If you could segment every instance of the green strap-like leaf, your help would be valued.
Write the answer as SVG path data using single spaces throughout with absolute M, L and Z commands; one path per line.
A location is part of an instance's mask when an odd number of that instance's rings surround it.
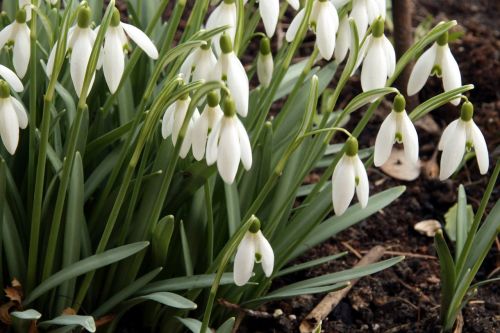
M 64 326 L 68 326 L 77 325 L 81 326 L 90 332 L 96 332 L 96 327 L 95 322 L 93 317 L 89 316 L 71 315 L 62 315 L 51 320 L 45 321 L 38 324 L 41 327 L 53 325 Z

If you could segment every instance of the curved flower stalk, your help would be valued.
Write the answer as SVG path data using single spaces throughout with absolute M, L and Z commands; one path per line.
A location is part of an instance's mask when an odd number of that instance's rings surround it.
M 237 286 L 243 286 L 249 281 L 253 273 L 254 263 L 261 263 L 264 272 L 267 277 L 270 277 L 273 271 L 274 263 L 274 253 L 269 241 L 265 238 L 260 229 L 260 221 L 256 219 L 244 236 L 242 240 L 238 246 L 234 261 L 234 266 L 233 271 L 234 281 Z
M 156 47 L 147 35 L 139 29 L 132 25 L 120 21 L 120 13 L 117 8 L 114 8 L 112 18 L 109 26 L 106 32 L 102 56 L 103 56 L 102 63 L 105 79 L 111 93 L 115 93 L 119 85 L 123 75 L 125 64 L 125 56 L 124 52 L 128 43 L 127 35 L 131 39 L 152 59 L 157 59 L 159 55 Z
M 5 80 L 0 80 L 0 133 L 2 141 L 7 151 L 12 155 L 14 154 L 17 148 L 19 140 L 19 128 L 23 129 L 27 127 L 28 123 L 28 117 L 25 109 L 21 102 L 11 96 L 9 84 Z
M 483 175 L 487 173 L 489 166 L 489 162 L 487 146 L 483 135 L 478 127 L 473 120 L 473 104 L 467 101 L 462 106 L 460 118 L 450 123 L 444 130 L 438 145 L 438 149 L 442 151 L 440 173 L 440 180 L 444 180 L 450 177 L 458 168 L 466 150 L 469 151 L 474 148 L 480 172 Z
M 27 71 L 30 59 L 30 52 L 31 48 L 30 41 L 30 30 L 27 24 L 27 11 L 23 8 L 21 8 L 16 15 L 15 21 L 0 31 L 0 48 L 3 48 L 6 43 L 13 43 L 13 60 L 14 69 L 21 80 L 25 75 Z
M 31 4 L 31 0 L 19 0 L 18 3 L 19 6 L 19 10 L 25 10 L 26 14 L 26 21 L 30 21 L 31 19 L 31 10 L 32 12 Z
M 208 80 L 211 78 L 211 74 L 216 66 L 217 60 L 212 50 L 210 41 L 205 45 L 203 45 L 192 52 L 189 55 L 184 61 L 180 69 L 180 73 L 182 73 L 183 77 L 186 82 L 201 80 L 201 79 Z
M 385 0 L 352 0 L 352 10 L 350 14 L 350 18 L 353 18 L 356 24 L 358 31 L 358 35 L 362 39 L 364 36 L 370 23 L 374 23 L 377 18 L 382 17 L 385 21 L 386 11 L 386 4 Z
M 315 0 L 309 21 L 309 23 L 316 35 L 316 44 L 320 54 L 323 59 L 328 60 L 332 58 L 335 47 L 336 38 L 336 34 L 339 27 L 339 20 L 337 12 L 334 5 L 328 0 Z M 304 8 L 300 10 L 292 21 L 286 33 L 286 39 L 289 43 L 294 40 L 301 23 L 304 20 L 305 10 Z
M 354 195 L 354 192 L 356 192 L 358 200 L 362 208 L 365 208 L 368 202 L 369 194 L 369 186 L 367 174 L 364 166 L 358 155 L 358 143 L 357 138 L 351 137 L 346 141 L 346 148 L 344 154 L 336 166 L 332 176 L 332 198 L 334 211 L 337 216 L 341 215 L 346 211 Z
M 207 104 L 200 117 L 194 122 L 191 139 L 192 139 L 192 148 L 193 154 L 196 160 L 201 161 L 205 155 L 208 136 L 210 132 L 221 120 L 224 114 L 219 106 L 220 98 L 218 92 L 212 90 L 207 97 Z
M 164 114 L 162 121 L 162 137 L 165 139 L 172 135 L 172 144 L 175 146 L 187 112 L 191 99 L 188 94 L 187 94 L 168 107 Z M 199 116 L 199 112 L 196 108 L 190 120 L 187 131 L 180 150 L 179 156 L 184 159 L 187 155 L 191 146 L 192 129 L 195 122 Z
M 430 75 L 436 75 L 442 79 L 444 91 L 449 91 L 462 86 L 462 82 L 459 67 L 451 52 L 448 43 L 448 31 L 438 38 L 438 40 L 426 51 L 422 54 L 415 64 L 411 73 L 410 76 L 407 89 L 408 95 L 413 95 L 417 93 L 422 89 Z M 450 102 L 457 106 L 460 102 L 460 97 L 458 97 Z
M 231 39 L 225 32 L 220 39 L 220 45 L 222 53 L 220 55 L 215 70 L 213 71 L 214 75 L 213 80 L 221 80 L 225 81 L 233 99 L 236 104 L 236 109 L 242 117 L 246 117 L 248 112 L 249 94 L 249 81 L 245 69 L 236 55 L 233 51 Z
M 234 43 L 236 31 L 237 19 L 237 8 L 234 0 L 223 0 L 214 10 L 210 15 L 207 21 L 206 26 L 207 30 L 209 30 L 228 25 L 229 27 L 225 32 L 230 38 L 231 43 Z M 221 35 L 218 35 L 213 37 L 214 46 L 216 54 L 219 55 L 221 51 L 219 40 Z
M 264 88 L 268 87 L 271 81 L 274 68 L 274 64 L 272 55 L 271 50 L 270 42 L 269 38 L 265 37 L 261 39 L 260 44 L 259 54 L 257 60 L 257 75 L 260 83 Z
M 392 111 L 383 122 L 377 135 L 375 143 L 374 156 L 374 164 L 378 167 L 384 164 L 389 158 L 394 142 L 403 143 L 404 151 L 406 158 L 414 164 L 418 163 L 419 144 L 416 129 L 408 116 L 405 109 L 405 98 L 401 95 L 397 95 L 394 99 Z
M 75 91 L 79 98 L 82 90 L 86 72 L 92 49 L 96 38 L 96 34 L 90 27 L 92 14 L 90 8 L 86 2 L 83 2 L 79 7 L 77 15 L 77 24 L 68 30 L 67 41 L 67 50 L 65 51 L 71 50 L 70 61 L 70 71 Z M 50 78 L 52 74 L 57 47 L 57 43 L 55 43 L 51 51 L 47 64 L 47 73 Z M 94 81 L 95 74 L 94 72 L 88 91 L 90 91 Z
M 206 156 L 207 164 L 211 165 L 217 162 L 217 166 L 219 173 L 226 184 L 233 184 L 237 172 L 240 160 L 247 171 L 252 167 L 252 154 L 251 147 L 248 135 L 243 125 L 236 115 L 236 107 L 235 102 L 229 95 L 224 102 L 224 115 L 220 121 L 215 125 L 208 138 Z
M 361 84 L 363 91 L 367 91 L 379 88 L 383 88 L 386 84 L 387 80 L 394 72 L 396 64 L 394 48 L 390 42 L 384 34 L 384 21 L 380 16 L 372 26 L 372 33 L 365 42 L 366 48 L 360 57 L 364 57 L 361 73 Z

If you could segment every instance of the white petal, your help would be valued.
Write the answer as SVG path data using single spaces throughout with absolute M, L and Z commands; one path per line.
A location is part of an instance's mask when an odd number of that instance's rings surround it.
M 335 47 L 335 40 L 339 22 L 337 13 L 334 6 L 328 1 L 322 3 L 321 7 L 318 13 L 316 32 L 316 43 L 318 47 L 319 52 L 324 59 L 329 60 L 333 56 L 333 52 Z
M 272 248 L 269 242 L 264 236 L 260 230 L 256 233 L 256 253 L 260 254 L 262 258 L 261 262 L 263 270 L 266 276 L 270 277 L 273 271 L 274 265 L 274 253 Z
M 357 28 L 358 34 L 360 41 L 362 40 L 366 32 L 368 25 L 368 17 L 366 9 L 363 3 L 363 1 L 357 0 L 353 0 L 353 8 L 350 14 L 350 17 L 354 19 Z
M 121 26 L 125 31 L 128 36 L 152 59 L 157 59 L 159 55 L 156 47 L 151 40 L 146 34 L 136 27 L 132 25 L 121 22 Z
M 415 164 L 418 162 L 419 150 L 418 136 L 415 127 L 406 113 L 407 112 L 402 112 L 401 118 L 402 122 L 401 123 L 402 139 L 404 147 L 404 151 L 406 158 Z
M 375 2 L 374 0 L 365 0 L 365 6 L 368 17 L 368 21 L 370 25 L 380 16 L 381 16 L 380 10 L 378 6 Z
M 185 99 L 187 100 L 179 100 L 175 103 L 176 105 L 173 113 L 172 136 L 172 141 L 175 147 L 179 134 L 184 122 L 190 102 L 190 98 Z
M 14 91 L 18 92 L 22 92 L 24 88 L 22 83 L 14 72 L 8 68 L 2 65 L 0 65 L 0 77 L 2 77 L 9 85 Z
M 295 38 L 298 30 L 304 18 L 305 13 L 305 9 L 304 8 L 299 11 L 290 24 L 286 33 L 286 39 L 288 42 L 292 42 Z
M 234 261 L 234 266 L 233 271 L 235 284 L 238 286 L 243 286 L 248 282 L 252 275 L 255 258 L 255 247 L 254 236 L 247 232 L 238 246 Z
M 19 8 L 24 8 L 26 12 L 26 21 L 30 21 L 31 19 L 31 0 L 19 0 L 18 2 Z
M 206 161 L 209 166 L 215 163 L 217 159 L 218 151 L 218 147 L 220 135 L 221 130 L 222 120 L 221 121 L 217 123 L 210 133 L 208 137 L 206 155 Z
M 368 48 L 366 56 L 364 60 L 362 69 L 361 74 L 361 85 L 364 92 L 375 89 L 384 87 L 387 79 L 387 75 L 388 71 L 387 64 L 385 57 L 385 53 L 382 42 L 382 38 L 373 38 L 369 47 Z
M 365 167 L 360 159 L 357 155 L 353 158 L 355 159 L 355 168 L 356 178 L 358 181 L 356 188 L 356 192 L 358 200 L 362 208 L 364 208 L 367 206 L 369 195 L 369 185 L 367 173 Z
M 26 128 L 28 124 L 28 116 L 25 108 L 22 103 L 13 97 L 10 97 L 10 100 L 18 118 L 19 126 L 22 129 Z
M 443 152 L 441 157 L 440 174 L 440 180 L 444 180 L 450 177 L 456 170 L 460 164 L 462 160 L 464 154 L 466 141 L 466 131 L 463 122 L 459 120 L 452 133 L 450 133 L 450 137 L 445 143 L 443 148 Z
M 241 154 L 241 160 L 243 165 L 246 170 L 250 170 L 250 169 L 252 165 L 252 153 L 251 146 L 247 132 L 240 120 L 235 117 L 236 126 L 237 128 Z
M 257 74 L 260 84 L 264 87 L 268 87 L 272 79 L 272 76 L 274 68 L 274 64 L 273 59 L 271 54 L 263 55 L 259 53 L 257 60 Z
M 444 91 L 449 91 L 453 89 L 461 87 L 462 85 L 461 77 L 459 67 L 450 50 L 447 44 L 444 48 L 441 60 L 441 64 L 443 85 Z M 455 98 L 451 103 L 457 106 L 460 102 L 460 98 Z
M 192 132 L 193 120 L 191 120 L 189 124 L 184 138 L 182 142 L 181 148 L 179 152 L 179 156 L 183 159 L 187 156 L 191 147 L 192 141 Z
M 388 159 L 390 155 L 394 143 L 397 125 L 396 120 L 396 116 L 393 111 L 386 117 L 386 118 L 382 123 L 378 133 L 376 137 L 374 151 L 374 165 L 378 167 L 384 164 Z
M 451 137 L 452 140 L 452 136 L 457 125 L 459 121 L 459 119 L 455 119 L 457 120 L 452 121 L 444 130 L 438 144 L 438 150 L 443 150 L 447 142 Z
M 187 82 L 191 82 L 191 74 L 193 69 L 194 61 L 197 57 L 197 54 L 198 50 L 194 50 L 196 51 L 191 52 L 182 64 L 179 72 L 183 75 L 183 79 Z
M 361 64 L 363 60 L 367 53 L 369 47 L 373 38 L 371 34 L 369 35 L 368 35 L 364 42 L 361 46 L 358 53 L 358 57 L 352 73 L 350 74 L 353 75 L 357 69 Z
M 162 119 L 162 137 L 165 139 L 171 135 L 172 133 L 172 123 L 173 113 L 175 109 L 175 103 L 171 105 L 170 105 L 165 112 Z
M 238 134 L 236 126 L 233 119 L 225 117 L 222 121 L 220 137 L 217 158 L 217 165 L 219 173 L 226 184 L 232 184 L 236 175 L 240 161 L 241 151 L 240 146 L 238 143 Z
M 4 47 L 4 46 L 11 38 L 12 31 L 14 26 L 15 22 L 8 25 L 3 29 L 0 32 L 0 49 Z
M 121 79 L 123 75 L 125 63 L 123 50 L 123 46 L 121 42 L 118 33 L 113 30 L 117 29 L 112 27 L 108 29 L 108 30 L 104 44 L 103 61 L 103 70 L 106 82 L 108 86 L 111 93 L 115 93 L 120 83 Z
M 337 165 L 334 171 L 332 178 L 332 198 L 334 211 L 336 215 L 342 215 L 348 207 L 354 195 L 355 189 L 355 173 L 354 166 L 345 154 L 340 160 Z
M 208 104 L 200 117 L 196 121 L 193 127 L 192 134 L 192 149 L 195 159 L 199 161 L 202 160 L 205 154 L 207 140 L 208 134 L 208 111 L 207 113 Z
M 480 173 L 484 175 L 488 172 L 489 164 L 488 150 L 487 147 L 486 142 L 482 133 L 476 124 L 471 120 L 471 126 L 470 130 L 474 147 L 475 153 L 476 153 L 476 157 L 480 171 Z
M 236 21 L 237 11 L 235 3 L 228 4 L 221 2 L 219 6 L 212 12 L 207 21 L 206 27 L 208 31 L 209 30 L 226 25 L 230 26 L 225 32 L 231 37 L 231 41 L 235 42 L 234 41 L 236 30 Z M 220 34 L 217 35 L 212 38 L 212 44 L 217 54 L 221 53 L 219 41 L 220 39 Z
M 415 94 L 421 90 L 431 73 L 433 67 L 435 63 L 436 59 L 437 44 L 435 42 L 432 47 L 425 51 L 416 62 L 413 68 L 408 82 L 407 91 L 408 95 L 410 96 Z
M 76 92 L 79 98 L 82 91 L 84 81 L 87 68 L 90 57 L 92 46 L 89 39 L 84 37 L 84 35 L 80 32 L 80 37 L 75 41 L 71 55 L 70 62 L 70 67 L 71 75 L 74 87 Z M 90 86 L 88 90 L 90 91 Z
M 227 77 L 227 84 L 235 103 L 237 111 L 242 117 L 246 117 L 248 112 L 249 94 L 249 82 L 244 68 L 239 60 L 234 53 L 230 53 L 229 57 Z
M 199 56 L 197 60 L 196 66 L 193 75 L 193 81 L 201 80 L 202 79 L 206 80 L 210 80 L 212 73 L 217 64 L 217 60 L 211 48 L 207 50 L 200 50 Z
M 385 53 L 387 64 L 388 74 L 387 74 L 389 77 L 393 75 L 395 68 L 396 64 L 396 60 L 395 51 L 393 46 L 386 36 L 384 34 L 383 39 L 383 45 Z
M 378 10 L 379 16 L 380 14 L 385 21 L 386 15 L 386 0 L 375 0 L 378 7 Z
M 51 77 L 53 70 L 53 69 L 57 47 L 58 43 L 56 42 L 53 47 L 49 55 L 46 66 L 46 73 L 49 78 Z
M 13 64 L 17 74 L 22 79 L 25 75 L 27 71 L 30 59 L 30 30 L 26 24 L 17 24 L 16 34 L 15 39 L 13 51 Z
M 291 6 L 296 10 L 298 10 L 300 6 L 300 4 L 299 0 L 287 0 L 287 1 L 290 5 Z
M 19 138 L 19 125 L 18 118 L 14 109 L 9 99 L 5 99 L 1 102 L 0 109 L 0 134 L 5 147 L 12 156 L 15 152 L 18 144 Z
M 345 15 L 340 21 L 339 29 L 338 29 L 336 45 L 334 52 L 336 62 L 341 63 L 345 59 L 350 43 L 350 27 L 347 15 Z
M 267 36 L 271 38 L 274 34 L 278 20 L 279 14 L 279 0 L 263 0 L 259 2 L 259 9 L 264 25 Z

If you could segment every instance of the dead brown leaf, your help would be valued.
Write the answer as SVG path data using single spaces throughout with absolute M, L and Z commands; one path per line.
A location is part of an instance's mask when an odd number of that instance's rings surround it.
M 440 229 L 441 229 L 441 224 L 436 220 L 430 219 L 428 220 L 424 220 L 419 222 L 414 225 L 414 229 L 418 232 L 429 237 L 434 237 L 436 232 Z
M 11 325 L 12 323 L 12 319 L 10 313 L 10 309 L 15 306 L 15 303 L 11 301 L 8 301 L 10 302 L 0 305 L 0 321 L 7 325 Z
M 21 284 L 18 280 L 14 278 L 11 283 L 11 286 L 6 287 L 4 290 L 7 298 L 11 301 L 17 304 L 21 304 L 23 296 L 23 290 Z
M 400 180 L 408 181 L 412 181 L 416 179 L 420 174 L 420 168 L 419 163 L 415 164 L 407 159 L 402 149 L 394 148 L 387 162 L 381 166 L 381 170 L 385 173 L 393 178 Z
M 105 325 L 111 322 L 115 319 L 115 315 L 110 314 L 99 318 L 95 321 L 96 327 L 104 326 Z
M 431 134 L 439 134 L 441 133 L 441 129 L 440 127 L 435 121 L 431 115 L 428 114 L 423 117 L 417 120 L 414 124 L 417 128 L 418 127 Z
M 73 308 L 69 307 L 65 309 L 64 309 L 62 313 L 62 315 L 75 315 L 77 314 L 75 310 Z

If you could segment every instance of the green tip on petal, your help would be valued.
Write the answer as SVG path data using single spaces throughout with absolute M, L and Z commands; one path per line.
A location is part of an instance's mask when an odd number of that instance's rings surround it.
M 215 107 L 220 103 L 220 99 L 219 94 L 217 91 L 213 90 L 214 91 L 210 91 L 207 96 L 207 102 L 210 107 Z
M 120 18 L 121 18 L 119 10 L 115 7 L 113 10 L 112 16 L 110 24 L 110 26 L 115 27 L 119 26 L 120 24 Z
M 83 3 L 79 8 L 78 10 L 77 19 L 77 23 L 80 28 L 87 28 L 89 27 L 91 23 L 91 19 L 92 15 L 91 10 L 87 3 Z
M 448 42 L 448 32 L 446 31 L 438 37 L 437 41 L 438 45 L 443 46 L 447 44 Z
M 221 36 L 220 41 L 220 47 L 223 53 L 226 54 L 230 53 L 233 51 L 231 38 L 230 37 L 227 33 L 225 33 Z
M 263 55 L 267 55 L 271 53 L 271 47 L 269 38 L 265 37 L 263 37 L 260 41 L 260 53 Z
M 467 101 L 463 103 L 461 110 L 461 119 L 466 122 L 471 120 L 473 116 L 474 110 L 473 105 L 471 102 Z
M 225 116 L 228 117 L 233 117 L 236 113 L 236 108 L 234 100 L 229 96 L 225 99 L 224 103 L 224 107 L 223 111 Z
M 256 233 L 260 230 L 261 224 L 259 219 L 255 218 L 252 224 L 249 228 L 249 231 L 252 233 Z
M 406 104 L 404 96 L 400 94 L 396 95 L 393 101 L 393 110 L 397 112 L 403 112 L 405 109 Z
M 7 82 L 3 80 L 0 80 L 0 98 L 6 98 L 10 97 L 10 88 Z
M 358 141 L 355 137 L 351 137 L 345 142 L 346 147 L 345 151 L 346 155 L 352 157 L 352 156 L 356 156 L 358 153 Z
M 375 37 L 380 37 L 384 35 L 384 20 L 382 17 L 378 17 L 374 22 L 372 25 L 372 36 Z
M 16 22 L 21 24 L 26 22 L 26 12 L 24 8 L 21 8 L 21 9 L 17 11 L 15 19 L 16 19 Z

